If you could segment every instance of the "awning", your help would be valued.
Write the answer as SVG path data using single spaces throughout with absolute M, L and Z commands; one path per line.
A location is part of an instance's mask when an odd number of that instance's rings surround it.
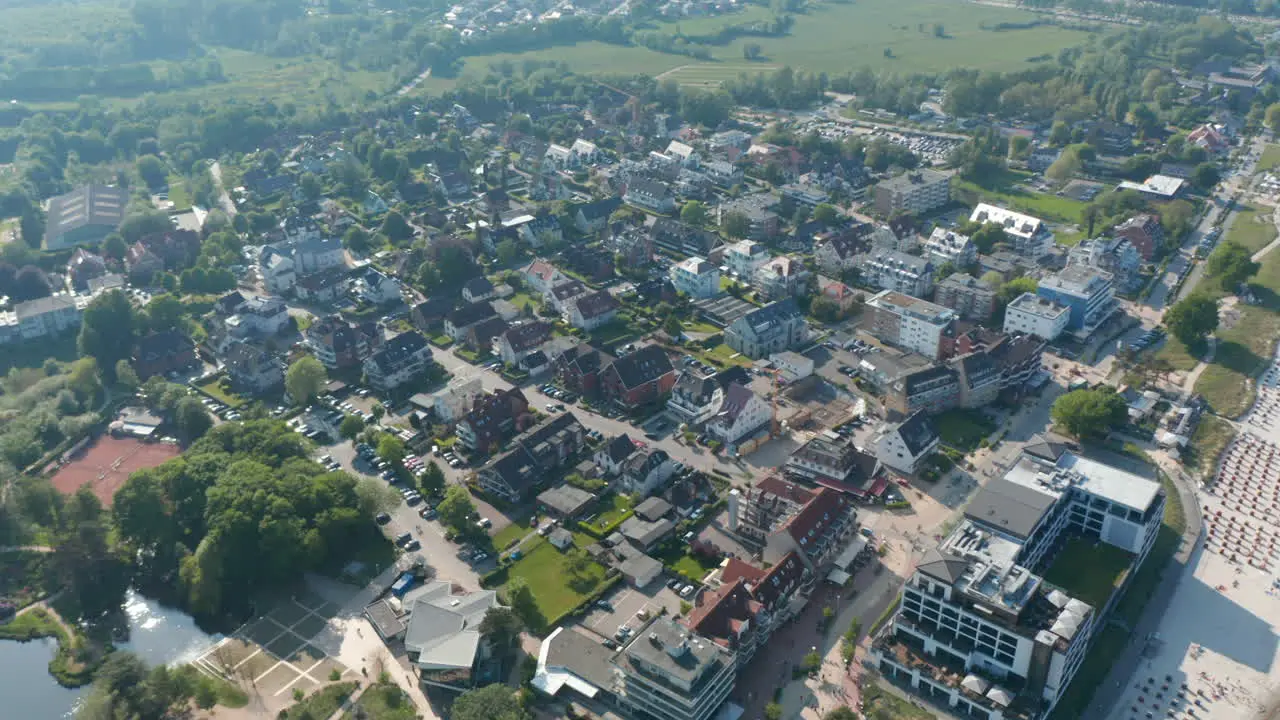
M 1001 687 L 994 685 L 986 695 L 987 698 L 991 700 L 996 704 L 1002 707 L 1008 707 L 1012 701 L 1012 696 L 1008 691 Z
M 965 689 L 982 696 L 990 688 L 990 683 L 984 679 L 975 675 L 971 674 L 963 679 L 961 686 Z
M 844 586 L 852 577 L 850 574 L 838 568 L 834 568 L 827 576 L 827 581 L 838 586 Z
M 873 497 L 877 497 L 881 496 L 888 485 L 888 479 L 882 476 L 875 480 L 868 492 L 869 495 Z

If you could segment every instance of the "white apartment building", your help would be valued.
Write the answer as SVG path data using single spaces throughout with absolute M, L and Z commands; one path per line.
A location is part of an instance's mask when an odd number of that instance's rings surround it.
M 873 311 L 871 332 L 881 340 L 904 349 L 911 350 L 931 359 L 939 359 L 943 338 L 957 316 L 955 311 L 918 298 L 887 289 L 866 300 L 866 306 Z
M 1005 477 L 991 481 L 972 501 L 961 524 L 936 547 L 927 552 L 903 591 L 900 607 L 889 626 L 872 642 L 871 662 L 888 678 L 954 710 L 957 715 L 992 720 L 1047 717 L 1077 673 L 1092 640 L 1150 550 L 1161 525 L 1165 497 L 1159 483 L 1079 456 L 1057 443 L 1041 441 L 1030 445 Z M 1044 580 L 1067 541 L 1071 552 L 1130 553 L 1129 566 L 1117 575 L 1118 588 L 1094 605 Z
M 474 405 L 475 399 L 484 393 L 481 378 L 477 375 L 452 378 L 447 386 L 432 395 L 432 409 L 437 418 L 443 423 L 452 424 L 461 419 Z
M 1015 252 L 1025 257 L 1034 259 L 1044 254 L 1052 243 L 1053 235 L 1044 222 L 1038 218 L 985 203 L 979 203 L 971 213 L 970 222 L 995 223 L 1003 227 L 1007 242 L 1012 246 Z
M 977 248 L 968 236 L 956 233 L 941 227 L 936 227 L 921 246 L 925 254 L 932 257 L 935 264 L 941 265 L 950 262 L 959 268 L 965 268 L 977 261 Z
M 720 273 L 718 268 L 712 263 L 701 257 L 692 257 L 672 266 L 670 272 L 670 277 L 672 284 L 677 291 L 682 292 L 695 299 L 714 297 L 720 293 Z
M 751 278 L 757 269 L 770 260 L 771 256 L 764 244 L 749 240 L 743 240 L 725 247 L 724 263 L 731 275 L 740 278 Z
M 940 207 L 950 201 L 951 175 L 928 169 L 920 169 L 902 174 L 879 183 L 874 189 L 875 207 L 878 212 L 887 217 L 900 210 L 919 214 L 923 214 Z
M 620 705 L 637 717 L 648 717 L 657 720 L 706 720 L 714 715 L 728 697 L 735 683 L 736 660 L 733 651 L 691 632 L 664 615 L 656 619 L 636 633 L 633 638 L 611 661 L 615 678 L 614 692 Z
M 1034 335 L 1048 341 L 1054 340 L 1066 330 L 1070 316 L 1070 308 L 1040 297 L 1033 293 L 1027 292 L 1017 298 L 1007 306 L 1003 331 L 1010 334 L 1023 333 Z

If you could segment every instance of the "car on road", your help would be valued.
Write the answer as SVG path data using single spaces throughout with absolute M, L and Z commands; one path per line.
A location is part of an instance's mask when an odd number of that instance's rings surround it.
M 425 506 L 419 510 L 419 514 L 423 519 L 430 520 L 435 519 L 438 515 L 437 511 L 432 506 Z
M 389 514 L 385 512 L 380 512 L 375 516 L 375 520 L 378 525 L 384 525 L 390 522 L 391 518 Z
M 645 438 L 651 441 L 655 441 L 659 439 L 659 437 L 657 434 L 650 432 L 644 434 Z
M 403 546 L 406 551 L 412 552 L 417 551 L 421 549 L 421 544 L 419 540 L 415 538 L 410 540 Z
M 402 547 L 406 544 L 412 540 L 412 535 L 408 532 L 403 532 L 395 538 L 395 544 Z

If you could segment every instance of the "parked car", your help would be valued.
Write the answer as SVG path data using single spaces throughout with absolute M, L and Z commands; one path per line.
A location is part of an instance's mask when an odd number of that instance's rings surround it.
M 376 523 L 380 525 L 384 525 L 390 522 L 391 518 L 389 514 L 385 512 L 379 512 L 375 517 Z

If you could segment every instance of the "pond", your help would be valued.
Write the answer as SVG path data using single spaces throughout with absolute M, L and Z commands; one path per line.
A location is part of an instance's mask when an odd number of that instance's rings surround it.
M 56 650 L 56 640 L 46 638 L 31 642 L 0 641 L 0 692 L 5 708 L 1 714 L 7 717 L 56 720 L 70 717 L 79 701 L 89 691 L 89 687 L 70 689 L 60 686 L 49 673 L 47 667 Z M 201 631 L 192 618 L 178 609 L 168 608 L 131 590 L 127 593 L 124 607 L 130 631 L 128 642 L 118 644 L 119 648 L 134 652 L 150 665 L 161 663 L 175 664 L 190 661 L 221 637 Z

